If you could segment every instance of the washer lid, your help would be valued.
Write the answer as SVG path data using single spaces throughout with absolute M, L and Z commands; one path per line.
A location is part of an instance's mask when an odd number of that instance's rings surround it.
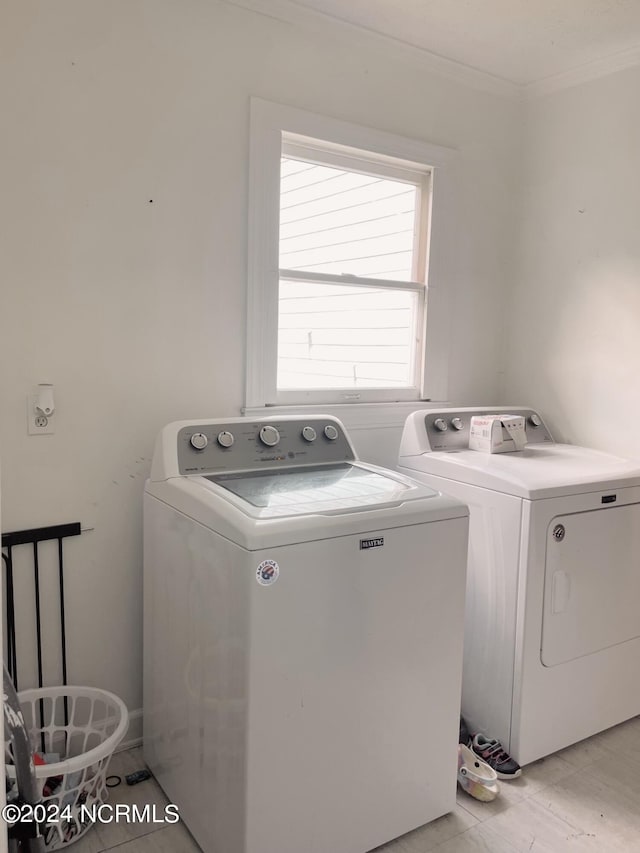
M 442 452 L 429 452 L 416 456 L 400 458 L 400 463 L 404 468 L 486 488 L 528 499 L 536 499 L 640 485 L 640 463 L 587 448 L 563 444 L 528 445 L 524 451 L 498 454 L 493 454 L 470 450 Z
M 381 473 L 352 463 L 341 463 L 333 465 L 292 469 L 275 472 L 245 472 L 206 476 L 202 479 L 224 490 L 223 495 L 246 514 L 254 518 L 277 518 L 315 514 L 333 514 L 357 510 L 387 507 L 420 497 L 436 497 L 439 493 L 426 486 L 418 487 L 390 472 Z
M 468 517 L 468 509 L 463 503 L 399 473 L 364 463 L 357 462 L 287 470 L 173 477 L 163 481 L 147 481 L 145 492 L 248 550 L 255 551 L 264 548 L 359 534 L 377 535 L 387 529 Z

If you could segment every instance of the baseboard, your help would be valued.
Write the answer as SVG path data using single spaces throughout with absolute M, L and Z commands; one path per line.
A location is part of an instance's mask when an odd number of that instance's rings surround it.
M 118 752 L 127 750 L 138 747 L 142 744 L 142 732 L 143 710 L 141 708 L 129 712 L 129 728 L 124 739 L 119 745 L 115 751 Z

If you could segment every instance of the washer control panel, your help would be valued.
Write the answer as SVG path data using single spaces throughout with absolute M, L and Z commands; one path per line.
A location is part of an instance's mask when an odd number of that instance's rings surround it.
M 473 415 L 495 415 L 499 414 L 520 415 L 524 416 L 527 444 L 550 443 L 554 442 L 551 435 L 539 414 L 533 410 L 529 409 L 507 407 L 499 410 L 495 408 L 491 410 L 481 409 L 474 410 L 468 409 L 457 410 L 453 409 L 429 412 L 425 417 L 425 425 L 431 451 L 455 451 L 468 448 L 470 424 Z
M 185 427 L 178 432 L 177 449 L 179 472 L 184 475 L 231 471 L 271 469 L 281 467 L 351 461 L 355 460 L 355 455 L 340 423 L 320 416 L 311 416 L 303 419 L 272 419 L 261 421 L 242 419 L 227 422 L 201 423 Z

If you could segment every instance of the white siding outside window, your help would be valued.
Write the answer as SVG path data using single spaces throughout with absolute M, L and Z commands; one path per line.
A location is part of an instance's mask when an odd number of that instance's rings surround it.
M 337 158 L 335 151 L 313 149 L 288 143 L 285 136 L 280 167 L 279 292 L 277 390 L 303 389 L 333 389 L 418 388 L 419 361 L 416 355 L 424 303 L 415 292 L 392 287 L 337 284 L 324 276 L 356 277 L 366 280 L 409 282 L 419 277 L 421 254 L 426 248 L 426 225 L 420 217 L 422 193 L 428 190 L 427 170 L 402 180 L 371 172 L 375 164 Z M 342 159 L 341 167 L 315 162 L 321 154 L 330 162 Z M 299 277 L 313 274 L 312 282 Z
M 406 158 L 407 149 L 430 155 L 442 152 L 415 142 L 255 100 L 252 105 L 252 133 L 248 372 L 247 405 L 364 402 L 425 399 L 427 308 L 427 278 L 433 163 Z M 322 136 L 306 136 L 307 126 L 324 130 Z M 366 148 L 344 142 L 368 141 Z

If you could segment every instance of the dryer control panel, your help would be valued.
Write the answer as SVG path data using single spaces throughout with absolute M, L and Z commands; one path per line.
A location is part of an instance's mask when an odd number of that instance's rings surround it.
M 182 427 L 177 434 L 177 452 L 179 473 L 183 475 L 250 470 L 255 471 L 304 465 L 315 465 L 356 460 L 355 454 L 340 422 L 327 417 L 310 416 L 298 419 L 282 418 L 256 421 L 244 418 L 226 422 L 206 422 Z
M 429 411 L 425 416 L 424 421 L 431 451 L 455 451 L 468 448 L 469 444 L 469 434 L 471 418 L 475 415 L 494 415 L 499 414 L 520 415 L 525 418 L 525 427 L 527 444 L 550 443 L 554 442 L 551 435 L 539 414 L 531 409 L 517 407 L 493 408 L 480 409 L 467 408 L 463 409 L 449 409 L 438 411 Z

